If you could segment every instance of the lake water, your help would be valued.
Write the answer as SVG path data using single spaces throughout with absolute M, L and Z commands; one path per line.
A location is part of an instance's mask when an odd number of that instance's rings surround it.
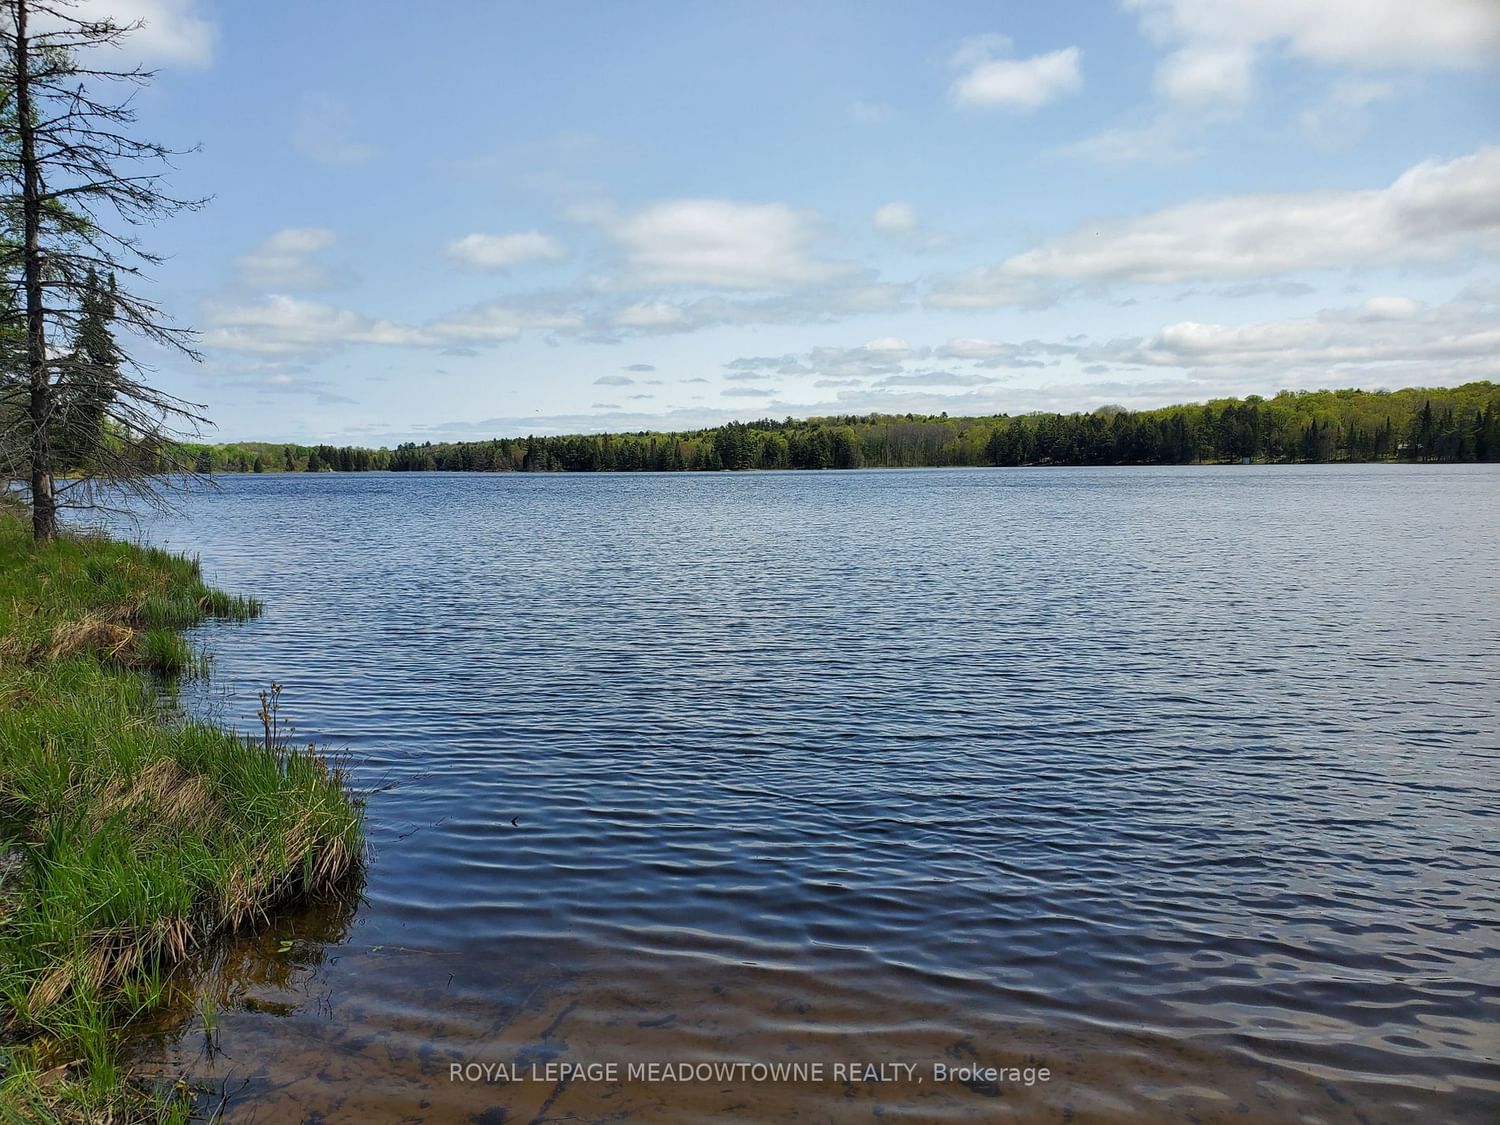
M 228 946 L 201 975 L 221 1007 L 213 1052 L 192 1018 L 142 1045 L 143 1058 L 231 1093 L 229 1120 L 432 1121 L 994 1118 L 1070 1121 L 1487 1121 L 1500 1114 L 1500 467 L 1238 467 L 692 475 L 306 475 L 233 477 L 143 530 L 155 542 L 200 553 L 213 580 L 266 601 L 263 620 L 199 631 L 215 671 L 189 702 L 255 730 L 255 691 L 275 678 L 300 736 L 348 750 L 368 802 L 373 858 L 358 908 L 308 911 Z M 703 1062 L 803 1065 L 787 1079 L 628 1068 Z M 514 1066 L 516 1074 L 453 1080 L 453 1065 Z

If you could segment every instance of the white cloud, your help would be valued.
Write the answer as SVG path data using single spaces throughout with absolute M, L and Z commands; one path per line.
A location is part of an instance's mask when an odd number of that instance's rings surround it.
M 81 0 L 69 14 L 75 18 L 92 19 L 109 19 L 122 26 L 140 23 L 139 28 L 130 35 L 121 48 L 127 58 L 138 58 L 147 64 L 162 63 L 202 67 L 211 64 L 216 40 L 216 26 L 198 12 L 196 0 Z M 39 18 L 34 17 L 34 25 L 44 31 L 57 22 L 38 12 Z
M 874 226 L 883 233 L 900 236 L 913 234 L 918 231 L 920 225 L 916 210 L 911 204 L 902 202 L 892 202 L 877 208 L 872 219 Z
M 567 292 L 495 300 L 415 324 L 392 322 L 282 293 L 256 299 L 211 301 L 203 310 L 204 342 L 209 348 L 263 355 L 321 357 L 353 345 L 380 345 L 420 348 L 469 349 L 504 343 L 534 332 L 608 345 L 632 336 L 686 333 L 719 326 L 827 323 L 848 317 L 892 313 L 907 307 L 910 287 L 857 278 L 845 283 L 735 299 L 712 294 L 681 302 L 646 300 L 624 303 L 608 294 Z M 871 349 L 898 348 L 902 341 L 886 338 L 870 342 Z M 632 365 L 626 370 L 649 370 L 651 365 Z
M 914 252 L 922 252 L 940 249 L 948 244 L 945 238 L 927 229 L 920 219 L 915 207 L 905 202 L 891 202 L 876 209 L 872 216 L 872 224 L 880 234 Z
M 1310 386 L 1392 386 L 1408 381 L 1448 383 L 1456 378 L 1488 378 L 1500 371 L 1500 329 L 1494 304 L 1466 297 L 1435 307 L 1404 297 L 1375 297 L 1362 305 L 1344 309 L 1326 309 L 1315 317 L 1251 324 L 1204 324 L 1192 321 L 1166 326 L 1151 338 L 1118 341 L 1082 352 L 1084 358 L 1164 368 L 1181 368 L 1198 378 L 1213 380 L 1271 372 L 1279 382 Z
M 412 330 L 384 321 L 377 321 L 348 310 L 284 295 L 272 295 L 260 300 L 210 305 L 206 312 L 210 327 L 201 338 L 206 347 L 260 355 L 307 355 L 330 352 L 350 344 L 385 343 L 415 339 Z
M 1168 283 L 1274 276 L 1298 271 L 1355 267 L 1376 268 L 1449 261 L 1468 255 L 1500 252 L 1500 147 L 1488 147 L 1449 162 L 1428 161 L 1408 169 L 1388 187 L 1358 191 L 1247 195 L 1188 203 L 1129 220 L 1087 224 L 1073 233 L 1013 256 L 992 269 L 946 281 L 928 300 L 940 307 L 985 307 L 1042 300 L 1058 284 L 1123 282 Z
M 779 374 L 787 371 L 783 367 L 780 371 L 734 370 L 722 377 L 727 382 L 761 382 L 770 380 Z M 799 370 L 790 373 L 803 373 Z M 734 367 L 734 363 L 726 366 Z
M 811 248 L 815 233 L 810 217 L 783 204 L 745 204 L 722 199 L 679 199 L 660 203 L 624 217 L 605 217 L 605 230 L 624 249 L 633 279 L 646 284 L 682 284 L 734 289 L 759 289 L 806 285 L 826 281 L 847 271 L 847 267 L 816 258 Z
M 519 307 L 503 301 L 493 301 L 476 306 L 454 315 L 428 322 L 420 330 L 430 344 L 443 347 L 466 344 L 493 344 L 517 339 L 528 331 L 552 331 L 575 332 L 585 328 L 586 320 L 581 314 L 567 310 Z
M 1378 296 L 1367 299 L 1361 307 L 1359 313 L 1361 319 L 1377 321 L 1407 319 L 1419 314 L 1424 307 L 1422 303 L 1409 298 L 1394 296 Z
M 1157 87 L 1169 97 L 1197 103 L 1216 96 L 1241 101 L 1249 91 L 1250 69 L 1256 55 L 1277 48 L 1315 63 L 1370 68 L 1408 67 L 1449 69 L 1479 66 L 1500 55 L 1500 5 L 1493 0 L 1121 0 L 1124 9 L 1138 13 L 1145 31 L 1157 42 L 1179 48 L 1160 65 Z M 1212 62 L 1216 58 L 1224 65 L 1216 74 Z
M 935 350 L 934 354 L 939 358 L 968 361 L 982 368 L 1020 368 L 1049 366 L 1049 357 L 1061 354 L 1072 354 L 1077 348 L 1065 345 L 1048 345 L 1035 340 L 1017 343 L 977 338 L 954 338 Z
M 1195 151 L 1184 146 L 1180 122 L 1159 118 L 1145 125 L 1111 128 L 1059 147 L 1056 152 L 1063 155 L 1082 158 L 1103 164 L 1127 164 L 1145 162 L 1164 164 L 1180 163 L 1196 155 Z
M 529 262 L 556 260 L 565 257 L 566 251 L 556 240 L 535 230 L 499 235 L 472 233 L 450 243 L 446 249 L 447 257 L 456 264 L 471 269 L 503 270 Z
M 627 376 L 619 375 L 605 375 L 599 377 L 594 380 L 595 385 L 614 386 L 634 386 L 635 380 Z
M 329 280 L 327 272 L 314 257 L 334 244 L 335 234 L 326 228 L 286 228 L 275 233 L 259 246 L 235 261 L 240 279 L 245 285 L 266 289 L 306 289 L 323 287 Z
M 297 365 L 262 359 L 249 364 L 209 364 L 204 373 L 221 387 L 251 391 L 263 402 L 268 401 L 267 396 L 286 397 L 311 397 L 320 405 L 353 405 L 358 401 L 334 390 L 328 380 L 306 378 L 304 369 Z
M 871 385 L 876 388 L 897 387 L 972 387 L 992 384 L 997 381 L 994 377 L 972 374 L 967 374 L 944 370 L 927 370 L 905 374 L 887 376 L 876 381 Z
M 1156 92 L 1172 101 L 1189 106 L 1199 106 L 1223 102 L 1241 104 L 1248 100 L 1251 92 L 1254 57 L 1252 51 L 1243 47 L 1195 46 L 1174 52 L 1159 64 L 1155 78 Z
M 1448 67 L 1477 65 L 1500 52 L 1500 7 L 1491 0 L 1212 0 L 1123 0 L 1124 8 L 1139 13 L 1147 32 L 1160 41 L 1246 46 L 1281 42 L 1293 53 L 1316 62 L 1350 64 L 1369 67 L 1416 66 Z
M 985 359 L 1005 354 L 1007 350 L 1013 348 L 1013 344 L 980 338 L 954 338 L 937 350 L 938 354 L 946 358 L 973 359 Z
M 763 324 L 822 323 L 857 316 L 892 313 L 906 307 L 910 286 L 877 282 L 867 276 L 856 275 L 835 284 L 797 288 L 783 293 L 737 299 L 715 294 L 679 302 L 660 300 L 637 301 L 603 316 L 609 326 L 635 333 L 650 334 L 690 332 L 712 327 Z
M 910 358 L 913 354 L 911 346 L 906 339 L 898 337 L 883 337 L 868 341 L 863 345 L 861 350 L 873 356 L 881 357 L 890 360 Z
M 724 365 L 727 369 L 739 371 L 756 371 L 760 369 L 769 369 L 785 372 L 796 363 L 796 357 L 790 353 L 780 356 L 761 356 L 739 357 Z
M 982 36 L 965 41 L 953 58 L 952 65 L 962 72 L 950 88 L 950 98 L 957 105 L 976 108 L 1002 108 L 1020 111 L 1034 110 L 1062 96 L 1078 92 L 1083 84 L 1078 47 L 1069 47 L 1024 59 L 994 56 L 1010 48 L 1009 40 L 995 36 Z
M 353 345 L 423 348 L 451 348 L 500 343 L 516 339 L 528 331 L 576 331 L 584 328 L 584 319 L 575 313 L 519 308 L 495 301 L 417 326 L 368 317 L 353 311 L 277 293 L 258 300 L 212 303 L 205 310 L 207 325 L 201 341 L 208 348 L 255 355 L 321 357 Z
M 659 329 L 680 326 L 688 321 L 688 313 L 684 308 L 665 302 L 641 302 L 626 307 L 617 312 L 611 319 L 611 323 L 621 327 L 650 329 Z
M 778 388 L 768 387 L 737 386 L 725 389 L 721 393 L 726 397 L 767 398 L 777 393 Z
M 775 375 L 818 376 L 825 380 L 862 380 L 879 375 L 900 375 L 906 362 L 926 358 L 927 351 L 914 349 L 908 341 L 899 337 L 880 337 L 855 347 L 817 347 L 802 355 L 756 356 L 738 358 L 725 365 L 732 373 L 724 378 L 735 380 L 762 380 Z
M 378 154 L 378 148 L 356 139 L 354 115 L 348 105 L 339 99 L 327 94 L 312 94 L 304 98 L 299 109 L 292 137 L 293 146 L 304 155 L 319 162 L 331 164 L 356 164 L 368 161 Z

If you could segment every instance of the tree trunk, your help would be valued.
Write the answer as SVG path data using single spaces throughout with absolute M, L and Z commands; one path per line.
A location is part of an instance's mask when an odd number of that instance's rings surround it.
M 40 243 L 42 185 L 35 150 L 35 133 L 30 84 L 27 0 L 15 0 L 16 43 L 14 74 L 23 184 L 24 279 L 31 438 L 31 491 L 34 540 L 51 540 L 57 533 L 57 511 L 53 477 L 53 464 L 48 432 L 53 406 L 53 391 L 48 366 L 42 278 L 43 264 Z

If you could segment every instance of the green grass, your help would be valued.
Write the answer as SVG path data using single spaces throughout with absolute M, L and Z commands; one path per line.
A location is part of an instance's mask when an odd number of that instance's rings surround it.
M 283 904 L 335 892 L 355 872 L 362 858 L 362 813 L 337 765 L 314 752 L 171 718 L 161 706 L 158 678 L 196 667 L 196 656 L 180 630 L 212 617 L 243 621 L 259 612 L 258 604 L 205 587 L 196 561 L 101 538 L 68 538 L 37 548 L 16 516 L 0 510 L 0 872 L 0 980 L 0 1125 L 15 1121 L 182 1120 L 187 1102 L 133 1081 L 119 1060 L 122 1031 L 162 1003 L 173 969 L 226 933 L 257 924 Z

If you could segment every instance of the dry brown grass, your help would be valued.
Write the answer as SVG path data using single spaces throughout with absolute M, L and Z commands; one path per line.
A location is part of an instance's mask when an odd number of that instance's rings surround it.
M 83 653 L 91 653 L 107 660 L 122 663 L 129 663 L 124 657 L 134 646 L 137 639 L 137 630 L 104 616 L 90 614 L 78 620 L 62 622 L 55 627 L 45 655 L 47 660 L 57 661 Z
M 131 823 L 149 821 L 153 831 L 165 831 L 202 836 L 224 814 L 223 807 L 203 777 L 188 773 L 171 758 L 155 760 L 135 777 L 116 777 L 88 798 L 89 820 L 96 831 L 112 819 Z

